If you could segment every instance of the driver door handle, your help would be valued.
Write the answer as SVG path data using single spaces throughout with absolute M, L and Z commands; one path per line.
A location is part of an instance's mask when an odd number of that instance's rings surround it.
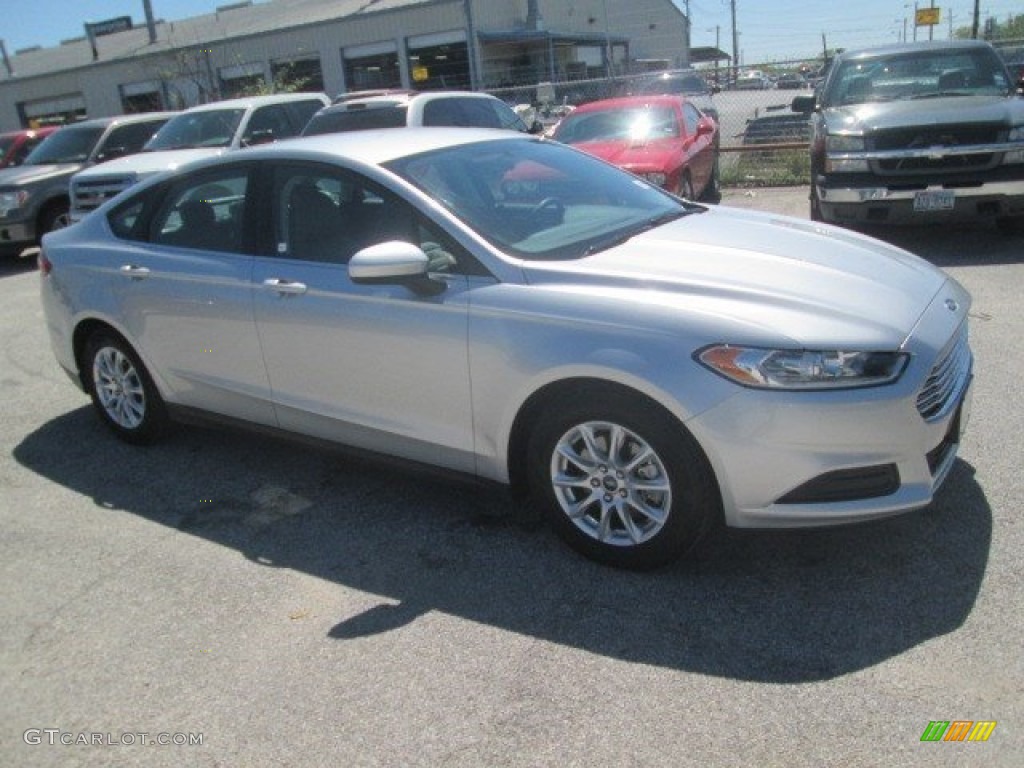
M 297 295 L 304 294 L 307 290 L 306 284 L 300 282 L 274 278 L 269 278 L 263 281 L 264 286 L 282 295 Z

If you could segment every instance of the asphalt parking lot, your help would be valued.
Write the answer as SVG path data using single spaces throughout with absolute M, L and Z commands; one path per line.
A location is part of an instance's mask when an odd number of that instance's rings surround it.
M 1024 765 L 1024 577 L 1022 368 L 1024 243 L 982 225 L 875 232 L 943 267 L 971 290 L 976 379 L 973 413 L 958 462 L 936 502 L 926 510 L 863 526 L 804 532 L 721 532 L 702 544 L 689 560 L 652 574 L 632 574 L 603 568 L 577 557 L 499 491 L 453 484 L 295 443 L 235 432 L 185 427 L 151 449 L 131 448 L 110 437 L 54 362 L 43 327 L 33 266 L 7 261 L 0 265 L 0 424 L 0 558 L 4 587 L 0 613 L 2 763 L 13 766 L 975 766 Z M 806 189 L 727 190 L 722 203 L 806 217 Z M 995 721 L 987 742 L 922 742 L 931 721 Z

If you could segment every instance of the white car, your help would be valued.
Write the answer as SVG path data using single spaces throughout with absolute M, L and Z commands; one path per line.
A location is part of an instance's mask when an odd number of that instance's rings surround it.
M 299 135 L 311 116 L 329 102 L 324 94 L 298 93 L 247 97 L 216 102 L 194 107 L 177 114 L 150 139 L 140 154 L 109 162 L 100 167 L 90 168 L 73 176 L 70 183 L 70 222 L 75 223 L 105 202 L 147 176 L 177 167 L 197 159 Z
M 951 469 L 969 412 L 973 362 L 967 333 L 970 296 L 950 276 L 911 254 L 867 237 L 809 221 L 693 204 L 569 146 L 512 132 L 464 129 L 393 129 L 288 141 L 209 159 L 140 184 L 78 225 L 46 236 L 39 259 L 44 313 L 56 358 L 77 385 L 90 394 L 102 422 L 127 442 L 155 440 L 171 416 L 200 414 L 320 438 L 513 486 L 545 509 L 555 529 L 575 548 L 603 562 L 642 569 L 682 555 L 709 526 L 778 527 L 830 525 L 893 515 L 927 505 Z
M 524 132 L 540 133 L 544 128 L 538 122 L 528 126 L 512 107 L 496 97 L 485 93 L 461 91 L 400 91 L 368 96 L 343 97 L 314 115 L 302 132 L 303 137 L 337 132 L 400 127 L 468 127 L 513 130 Z

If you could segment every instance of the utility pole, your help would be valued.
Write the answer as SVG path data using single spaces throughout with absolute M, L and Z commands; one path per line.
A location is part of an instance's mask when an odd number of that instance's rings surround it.
M 933 41 L 934 24 L 929 24 L 929 41 Z M 931 0 L 930 5 L 930 9 L 934 9 L 935 5 L 934 4 L 934 0 Z
M 979 32 L 980 8 L 980 0 L 974 0 L 972 34 L 972 39 L 977 39 Z
M 733 65 L 733 72 L 732 76 L 734 84 L 738 79 L 738 67 L 739 63 L 738 42 L 738 35 L 736 21 L 736 0 L 731 0 L 732 43 Z

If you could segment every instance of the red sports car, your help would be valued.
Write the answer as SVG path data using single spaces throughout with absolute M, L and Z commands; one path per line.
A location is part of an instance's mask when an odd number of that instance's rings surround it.
M 712 118 L 703 114 L 685 98 L 670 95 L 660 96 L 645 95 L 592 102 L 578 107 L 560 122 L 553 135 L 554 139 L 571 145 L 618 166 L 685 198 L 717 202 L 719 197 L 718 178 L 718 126 Z

